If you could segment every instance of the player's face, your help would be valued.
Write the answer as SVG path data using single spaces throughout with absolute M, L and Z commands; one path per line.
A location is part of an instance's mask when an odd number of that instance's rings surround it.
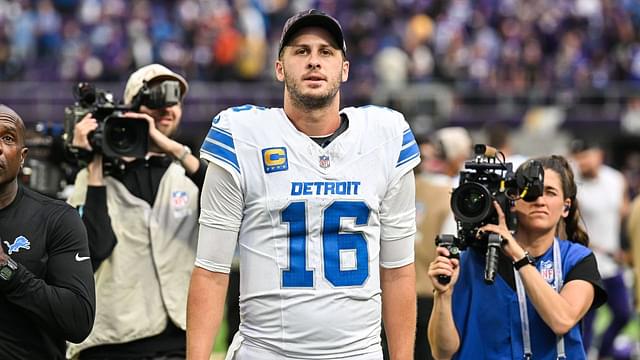
M 555 229 L 557 224 L 561 218 L 567 216 L 569 212 L 565 209 L 565 205 L 570 205 L 570 201 L 564 197 L 561 178 L 559 174 L 553 170 L 545 169 L 543 195 L 533 202 L 527 202 L 523 200 L 518 200 L 515 207 L 520 227 L 528 231 L 544 233 Z
M 174 135 L 180 123 L 182 114 L 181 104 L 177 104 L 175 105 L 157 109 L 151 109 L 143 105 L 140 108 L 140 112 L 150 115 L 155 121 L 156 128 L 163 134 L 168 137 Z
M 24 146 L 24 127 L 20 120 L 16 119 L 12 114 L 6 113 L 0 110 L 0 186 L 3 186 L 15 180 L 19 174 L 20 168 L 26 156 L 27 150 Z
M 285 96 L 289 97 L 296 106 L 311 109 L 325 107 L 337 99 L 340 83 L 348 79 L 349 62 L 345 60 L 341 50 L 333 46 L 331 42 L 331 37 L 328 32 L 321 28 L 310 27 L 301 29 L 284 49 L 281 59 L 276 62 L 276 75 L 279 81 L 285 81 Z

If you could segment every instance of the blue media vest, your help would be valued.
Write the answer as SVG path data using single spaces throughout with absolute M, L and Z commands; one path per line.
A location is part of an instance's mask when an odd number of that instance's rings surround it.
M 452 304 L 454 321 L 461 340 L 460 348 L 453 359 L 523 359 L 523 342 L 517 294 L 501 276 L 497 276 L 493 285 L 486 285 L 483 279 L 485 259 L 484 254 L 477 250 L 471 248 L 461 254 L 461 266 L 459 279 L 454 288 Z M 539 315 L 528 298 L 527 304 L 530 327 L 533 360 L 545 359 L 556 360 L 556 336 Z M 562 271 L 564 278 L 576 264 L 590 254 L 591 250 L 579 244 L 563 240 L 559 241 L 562 260 Z M 587 359 L 583 349 L 580 322 L 564 336 L 566 354 L 568 359 Z M 536 263 L 537 268 L 552 287 L 554 282 L 553 269 L 553 245 Z

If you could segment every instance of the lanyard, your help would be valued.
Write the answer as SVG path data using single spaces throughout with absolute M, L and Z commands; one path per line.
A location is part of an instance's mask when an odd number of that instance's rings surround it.
M 514 269 L 516 286 L 521 322 L 521 327 L 523 342 L 524 354 L 523 358 L 527 360 L 532 359 L 532 352 L 530 335 L 529 320 L 527 310 L 527 306 L 525 289 L 518 271 Z M 563 280 L 561 262 L 561 257 L 559 244 L 557 239 L 554 239 L 553 250 L 554 288 L 559 293 L 563 285 Z M 562 336 L 558 336 L 556 341 L 557 355 L 557 359 L 566 359 L 564 343 L 564 339 Z

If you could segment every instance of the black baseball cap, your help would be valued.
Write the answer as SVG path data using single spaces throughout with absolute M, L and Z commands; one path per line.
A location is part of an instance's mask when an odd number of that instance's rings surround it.
M 299 30 L 306 27 L 319 27 L 324 29 L 329 32 L 335 42 L 341 49 L 346 57 L 346 45 L 341 27 L 338 21 L 331 16 L 317 9 L 310 9 L 298 13 L 289 18 L 284 25 L 279 45 L 279 53 L 281 53 L 284 47 Z

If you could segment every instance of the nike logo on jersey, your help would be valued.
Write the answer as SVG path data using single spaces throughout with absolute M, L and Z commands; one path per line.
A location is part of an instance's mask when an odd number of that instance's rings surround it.
M 360 181 L 345 181 L 339 182 L 331 181 L 327 182 L 322 181 L 318 182 L 291 182 L 291 196 L 312 195 L 358 195 L 359 187 L 361 183 Z
M 79 262 L 84 261 L 90 259 L 90 257 L 89 256 L 83 257 L 78 254 L 80 253 L 76 253 L 75 258 L 76 261 Z

